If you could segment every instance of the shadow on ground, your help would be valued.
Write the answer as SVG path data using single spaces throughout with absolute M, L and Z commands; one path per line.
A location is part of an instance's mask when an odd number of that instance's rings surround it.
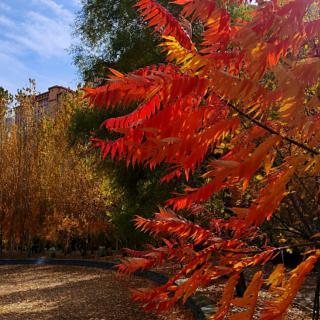
M 130 298 L 130 289 L 149 286 L 153 284 L 145 279 L 135 278 L 127 279 L 116 277 L 114 272 L 107 270 L 101 270 L 90 268 L 59 266 L 0 266 L 0 320 L 28 320 L 63 319 L 70 320 L 74 319 L 89 320 L 130 320 L 181 319 L 193 319 L 185 310 L 174 310 L 168 315 L 159 317 L 151 314 L 146 315 L 140 307 L 132 302 Z

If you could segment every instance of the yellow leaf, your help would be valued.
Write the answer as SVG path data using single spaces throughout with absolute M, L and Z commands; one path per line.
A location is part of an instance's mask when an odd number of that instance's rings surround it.
M 262 175 L 258 175 L 254 177 L 256 178 L 255 179 L 259 181 L 263 180 L 264 177 Z
M 110 72 L 118 78 L 124 78 L 124 74 L 123 74 L 116 70 L 112 68 L 108 68 Z
M 269 284 L 270 286 L 269 291 L 273 291 L 275 289 L 284 285 L 285 279 L 285 269 L 283 264 L 278 264 L 270 275 L 266 282 L 268 286 Z
M 282 319 L 292 301 L 295 297 L 303 282 L 307 274 L 313 269 L 314 265 L 318 259 L 317 255 L 313 255 L 306 260 L 302 262 L 299 266 L 290 272 L 291 277 L 288 280 L 283 288 L 281 295 L 276 297 L 274 300 L 268 301 L 265 302 L 265 306 L 261 313 L 261 320 L 278 320 Z

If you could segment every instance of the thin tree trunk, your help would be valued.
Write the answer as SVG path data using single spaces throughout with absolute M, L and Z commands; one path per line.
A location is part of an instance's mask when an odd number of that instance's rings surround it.
M 0 257 L 2 257 L 3 253 L 3 229 L 1 223 L 0 224 Z
M 320 262 L 318 261 L 316 265 L 315 269 L 317 273 L 317 280 L 315 292 L 314 301 L 313 312 L 313 316 L 312 320 L 319 320 L 320 318 Z
M 247 286 L 245 276 L 243 272 L 241 272 L 240 275 L 238 282 L 236 286 L 236 293 L 238 297 L 243 297 L 244 294 L 247 288 Z

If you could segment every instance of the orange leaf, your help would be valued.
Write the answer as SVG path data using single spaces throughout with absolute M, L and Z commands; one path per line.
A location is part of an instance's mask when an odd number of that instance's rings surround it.
M 235 305 L 239 307 L 246 308 L 246 311 L 244 311 L 234 314 L 230 316 L 230 320 L 249 320 L 253 318 L 254 313 L 259 291 L 263 283 L 262 275 L 262 271 L 258 271 L 253 277 L 244 294 L 243 297 L 234 299 L 232 302 Z

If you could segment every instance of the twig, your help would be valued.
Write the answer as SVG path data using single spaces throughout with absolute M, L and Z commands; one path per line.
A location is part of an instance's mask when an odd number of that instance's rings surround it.
M 272 134 L 276 135 L 280 137 L 288 142 L 293 144 L 307 151 L 313 155 L 320 155 L 319 151 L 308 146 L 289 137 L 285 136 L 279 132 L 271 128 L 257 120 L 253 118 L 249 115 L 237 107 L 230 103 L 227 103 L 230 108 L 231 108 L 244 117 L 255 124 Z
M 320 241 L 314 241 L 312 242 L 308 242 L 300 244 L 290 245 L 280 247 L 276 248 L 265 249 L 255 250 L 245 250 L 227 249 L 223 249 L 220 251 L 231 253 L 235 253 L 258 254 L 266 251 L 275 252 L 281 251 L 284 250 L 297 248 L 302 247 L 312 246 L 316 245 L 320 245 Z

